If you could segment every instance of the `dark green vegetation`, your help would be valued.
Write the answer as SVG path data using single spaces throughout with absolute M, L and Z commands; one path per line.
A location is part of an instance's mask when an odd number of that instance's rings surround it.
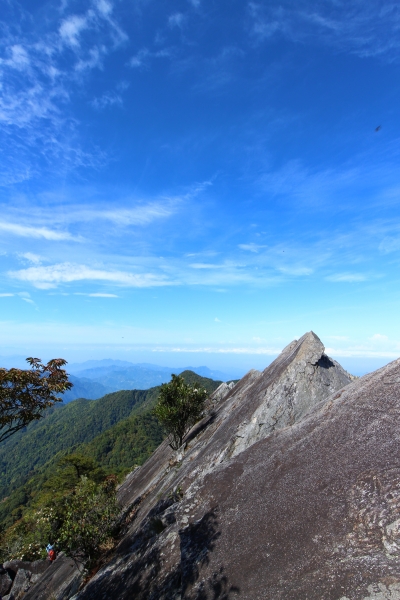
M 191 383 L 187 383 L 182 376 L 172 375 L 172 381 L 162 385 L 160 391 L 157 403 L 153 412 L 165 430 L 168 435 L 171 448 L 177 450 L 182 445 L 184 437 L 189 430 L 201 417 L 208 394 L 205 388 L 201 387 L 198 382 Z
M 34 505 L 46 484 L 56 471 L 56 465 L 63 456 L 76 452 L 96 460 L 106 473 L 112 473 L 122 476 L 144 462 L 165 437 L 161 427 L 151 412 L 156 403 L 160 387 L 145 390 L 122 391 L 109 394 L 98 400 L 88 400 L 82 399 L 48 409 L 41 421 L 33 423 L 0 445 L 0 528 L 7 527 L 20 518 L 26 509 Z M 216 389 L 220 382 L 198 376 L 189 370 L 181 374 L 188 383 L 194 383 L 206 389 L 210 393 Z
M 46 545 L 56 543 L 57 550 L 62 550 L 69 556 L 89 566 L 102 552 L 105 544 L 113 545 L 115 536 L 118 535 L 118 519 L 120 510 L 117 503 L 116 494 L 117 478 L 113 475 L 107 476 L 102 468 L 91 459 L 79 454 L 72 454 L 58 461 L 54 472 L 46 482 L 32 507 L 26 509 L 23 517 L 14 523 L 2 536 L 0 548 L 0 562 L 9 559 L 34 560 L 46 557 Z

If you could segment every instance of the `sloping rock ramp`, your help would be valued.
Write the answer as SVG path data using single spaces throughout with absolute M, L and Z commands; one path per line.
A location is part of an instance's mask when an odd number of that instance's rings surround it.
M 24 600 L 67 600 L 73 596 L 78 590 L 82 580 L 82 566 L 70 558 L 66 557 L 63 553 L 60 553 L 57 558 L 44 572 L 32 587 L 22 595 L 14 598 L 17 600 L 20 598 Z
M 400 360 L 349 384 L 350 377 L 337 363 L 326 357 L 320 340 L 312 332 L 290 345 L 263 373 L 249 372 L 188 436 L 186 449 L 173 453 L 165 442 L 141 469 L 136 470 L 120 488 L 120 497 L 126 509 L 126 533 L 111 559 L 74 598 L 78 600 L 105 600 L 109 598 L 147 600 L 399 600 L 400 593 Z

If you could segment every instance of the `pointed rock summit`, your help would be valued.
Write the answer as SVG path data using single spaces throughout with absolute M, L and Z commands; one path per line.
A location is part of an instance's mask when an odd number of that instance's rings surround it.
M 238 425 L 238 429 L 234 443 L 230 450 L 231 456 L 238 454 L 257 441 L 269 435 L 275 430 L 298 422 L 318 403 L 324 400 L 331 393 L 350 383 L 351 377 L 339 364 L 324 353 L 325 348 L 320 340 L 313 332 L 309 332 L 285 348 L 277 359 L 262 372 L 246 395 L 246 403 L 254 409 L 249 419 Z

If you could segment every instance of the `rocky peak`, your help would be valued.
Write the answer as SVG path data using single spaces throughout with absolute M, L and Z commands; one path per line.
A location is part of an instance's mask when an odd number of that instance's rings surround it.
M 189 433 L 182 448 L 174 453 L 165 441 L 141 468 L 135 470 L 119 488 L 119 498 L 125 514 L 124 536 L 104 565 L 73 600 L 102 600 L 108 598 L 144 600 L 290 600 L 381 600 L 400 597 L 400 447 L 398 443 L 398 424 L 400 416 L 400 359 L 374 373 L 352 382 L 351 377 L 339 364 L 325 354 L 323 344 L 312 331 L 286 347 L 273 363 L 262 372 L 251 371 L 230 389 L 223 388 L 212 399 L 208 413 Z
M 265 369 L 249 391 L 249 395 L 254 397 L 253 403 L 254 411 L 248 421 L 239 425 L 236 438 L 230 450 L 231 456 L 238 454 L 257 441 L 269 435 L 275 430 L 298 422 L 319 402 L 323 401 L 328 395 L 351 382 L 350 375 L 335 361 L 326 355 L 324 346 L 316 334 L 311 331 L 302 336 L 298 341 L 294 341 L 283 350 L 281 354 L 270 366 Z

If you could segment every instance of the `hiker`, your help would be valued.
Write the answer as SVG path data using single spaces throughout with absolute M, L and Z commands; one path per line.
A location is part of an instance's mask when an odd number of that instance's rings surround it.
M 53 562 L 56 558 L 56 553 L 53 545 L 49 544 L 48 544 L 46 548 L 47 554 L 50 561 Z

